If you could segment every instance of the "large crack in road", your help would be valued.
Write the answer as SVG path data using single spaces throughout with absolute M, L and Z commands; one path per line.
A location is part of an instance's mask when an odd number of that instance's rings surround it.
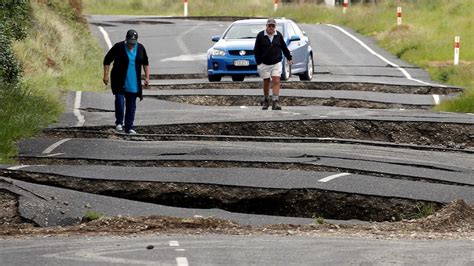
M 304 90 L 334 90 L 361 91 L 406 94 L 419 94 L 430 95 L 435 94 L 444 95 L 457 93 L 461 93 L 464 89 L 457 87 L 421 86 L 411 85 L 403 85 L 368 83 L 340 82 L 313 82 L 287 81 L 282 83 L 282 90 L 289 90 L 295 89 Z M 221 82 L 180 84 L 162 84 L 149 86 L 149 90 L 182 90 L 219 89 L 261 89 L 261 82 L 245 81 L 247 82 Z M 170 74 L 165 75 L 158 75 L 155 77 L 164 79 L 183 78 L 188 78 L 192 79 L 197 78 L 202 78 L 201 74 L 180 74 L 176 75 Z
M 440 209 L 445 203 L 387 196 L 341 192 L 334 190 L 311 188 L 273 188 L 203 183 L 123 180 L 78 177 L 73 175 L 4 170 L 0 172 L 2 176 L 17 180 L 83 192 L 174 207 L 211 209 L 216 208 L 238 213 L 313 218 L 324 217 L 324 219 L 374 221 L 394 221 L 423 217 Z M 413 121 L 388 120 L 382 117 L 373 119 L 322 118 L 308 119 L 283 119 L 260 121 L 215 122 L 144 125 L 136 127 L 140 134 L 132 136 L 116 132 L 108 126 L 89 126 L 77 128 L 52 128 L 43 130 L 43 137 L 64 138 L 100 138 L 124 139 L 130 141 L 177 140 L 183 141 L 194 140 L 281 142 L 301 143 L 308 142 L 334 142 L 429 150 L 474 154 L 474 125 L 470 123 L 428 121 L 422 117 Z M 293 171 L 344 173 L 468 188 L 473 186 L 468 184 L 414 175 L 389 173 L 382 171 L 357 169 L 353 167 L 336 167 L 317 163 L 318 156 L 314 156 L 314 162 L 304 163 L 224 160 L 220 159 L 198 159 L 118 160 L 78 158 L 61 158 L 21 155 L 18 160 L 25 165 L 88 165 L 137 167 L 244 168 L 277 169 Z M 353 90 L 391 93 L 436 94 L 458 93 L 462 89 L 421 86 L 404 86 L 377 84 L 339 83 L 284 82 L 285 89 L 326 90 Z M 282 104 L 289 106 L 318 105 L 357 108 L 378 108 L 428 109 L 432 106 L 383 103 L 349 99 L 293 97 L 284 97 Z M 161 95 L 148 95 L 161 100 L 192 104 L 219 106 L 258 105 L 258 96 Z M 250 82 L 234 83 L 219 82 L 202 84 L 169 84 L 152 86 L 153 90 L 207 89 L 211 88 L 226 89 L 243 89 L 259 87 L 259 83 Z M 414 164 L 409 166 L 450 172 L 454 170 Z M 88 112 L 111 112 L 110 110 L 87 107 L 80 110 Z M 172 153 L 167 155 L 176 157 L 184 154 Z M 6 195 L 6 202 L 11 202 L 11 195 Z
M 474 124 L 464 123 L 447 123 L 416 121 L 399 121 L 352 119 L 305 119 L 301 120 L 231 122 L 218 122 L 179 124 L 137 126 L 141 137 L 131 136 L 130 140 L 143 140 L 172 139 L 191 140 L 193 136 L 198 136 L 197 139 L 212 139 L 228 141 L 235 140 L 250 140 L 273 141 L 301 142 L 310 141 L 316 142 L 319 140 L 313 138 L 330 138 L 329 141 L 350 140 L 393 143 L 400 144 L 418 145 L 436 148 L 444 148 L 462 150 L 466 152 L 472 152 L 474 145 Z M 68 128 L 59 128 L 44 130 L 45 134 L 53 136 L 91 138 L 114 138 L 121 135 L 116 133 L 108 127 L 97 126 L 95 127 L 84 127 L 80 129 Z
M 347 99 L 338 99 L 333 97 L 329 98 L 299 97 L 287 96 L 281 98 L 281 104 L 284 106 L 308 106 L 312 105 L 325 106 L 330 106 L 350 108 L 384 109 L 432 109 L 431 105 L 400 104 L 398 103 L 386 103 L 370 101 Z M 252 106 L 261 105 L 261 97 L 255 96 L 224 96 L 216 95 L 212 96 L 208 95 L 156 95 L 158 96 L 150 96 L 155 99 L 188 104 L 210 106 Z
M 211 184 L 137 181 L 106 180 L 82 178 L 55 174 L 46 174 L 17 171 L 4 171 L 3 175 L 14 179 L 90 193 L 116 197 L 177 207 L 196 208 L 218 208 L 234 212 L 243 213 L 312 218 L 323 217 L 327 219 L 349 220 L 354 219 L 365 221 L 393 221 L 418 217 L 423 209 L 437 210 L 441 208 L 441 203 L 375 196 L 314 189 L 284 189 L 240 187 Z

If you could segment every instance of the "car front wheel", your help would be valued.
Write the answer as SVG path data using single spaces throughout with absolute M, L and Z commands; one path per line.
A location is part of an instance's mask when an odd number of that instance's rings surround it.
M 308 60 L 306 71 L 304 72 L 299 76 L 301 81 L 307 81 L 312 80 L 314 71 L 314 64 L 312 55 L 309 55 Z
M 232 76 L 232 80 L 235 81 L 244 81 L 245 77 L 244 75 L 234 75 L 236 76 Z
M 208 75 L 208 80 L 211 82 L 216 82 L 221 81 L 221 76 L 217 75 Z

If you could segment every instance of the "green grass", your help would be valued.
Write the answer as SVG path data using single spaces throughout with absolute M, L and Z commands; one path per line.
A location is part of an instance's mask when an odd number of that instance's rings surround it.
M 405 214 L 401 215 L 401 219 L 409 220 L 414 219 L 419 219 L 424 218 L 435 213 L 436 209 L 435 204 L 429 203 L 418 203 L 416 206 L 416 211 L 413 213 Z
M 83 223 L 84 222 L 87 222 L 99 219 L 103 217 L 104 215 L 100 213 L 94 211 L 88 210 L 88 212 L 87 210 L 82 218 Z
M 100 91 L 105 89 L 101 82 L 103 52 L 96 41 L 88 31 L 87 26 L 68 18 L 71 14 L 62 14 L 57 9 L 53 11 L 50 6 L 31 1 L 33 20 L 32 26 L 29 30 L 25 39 L 13 42 L 13 49 L 22 68 L 22 78 L 18 85 L 0 85 L 0 163 L 14 163 L 17 152 L 17 142 L 21 139 L 30 137 L 57 120 L 63 108 L 65 100 L 61 98 L 64 92 L 78 90 L 89 90 Z
M 164 0 L 152 0 L 148 1 L 136 0 L 86 0 L 88 1 L 83 1 L 84 13 L 89 14 L 98 14 L 119 15 L 123 14 L 132 15 L 177 15 L 172 12 L 177 12 L 179 4 L 182 9 L 182 1 Z M 163 9 L 164 6 L 168 7 L 167 10 Z
M 467 91 L 460 98 L 441 104 L 435 110 L 474 113 L 473 93 L 474 89 L 474 33 L 474 18 L 472 11 L 473 0 L 416 0 L 383 1 L 377 5 L 354 5 L 349 8 L 347 13 L 343 15 L 341 8 L 329 8 L 323 5 L 307 4 L 287 4 L 280 2 L 280 7 L 274 15 L 273 8 L 273 0 L 242 0 L 238 1 L 222 0 L 189 0 L 189 16 L 270 16 L 291 18 L 300 23 L 329 23 L 347 26 L 365 35 L 371 36 L 377 40 L 380 46 L 403 59 L 428 71 L 434 80 L 439 81 L 452 85 L 465 87 Z M 146 15 L 183 15 L 183 1 L 167 0 L 135 0 L 131 1 L 93 0 L 83 0 L 85 14 L 123 14 Z M 461 66 L 453 67 L 453 51 L 455 34 L 461 36 Z M 396 7 L 400 5 L 403 9 L 403 24 L 400 28 L 396 24 Z
M 324 224 L 325 222 L 324 223 L 324 218 L 322 217 L 318 217 L 314 218 L 315 223 L 319 224 L 320 225 Z
M 0 162 L 6 163 L 14 161 L 12 157 L 17 154 L 17 148 L 14 141 L 23 138 L 29 137 L 36 133 L 42 128 L 55 121 L 56 118 L 62 111 L 57 99 L 49 94 L 38 91 L 24 84 L 13 88 L 5 86 L 0 86 L 0 119 L 1 123 L 0 132 Z
M 97 14 L 118 15 L 122 14 L 131 15 L 148 15 L 171 16 L 179 16 L 183 15 L 184 9 L 182 0 L 83 0 L 84 14 Z M 240 0 L 236 1 L 226 0 L 190 0 L 188 6 L 188 12 L 189 16 L 204 16 L 208 15 L 213 16 L 228 15 L 251 16 L 268 15 L 267 10 L 273 10 L 273 0 Z
M 103 90 L 104 88 L 101 83 L 102 65 L 103 52 L 100 48 L 97 42 L 88 31 L 85 26 L 79 23 L 65 20 L 61 15 L 48 8 L 44 5 L 40 5 L 32 2 L 35 23 L 33 28 L 26 39 L 19 42 L 14 43 L 14 49 L 21 64 L 24 72 L 24 82 L 33 86 L 41 91 L 53 90 L 55 92 L 59 91 L 78 90 Z

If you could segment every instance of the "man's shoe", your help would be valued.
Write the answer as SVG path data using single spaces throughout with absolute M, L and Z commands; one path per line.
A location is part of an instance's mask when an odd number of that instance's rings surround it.
M 132 135 L 134 135 L 138 133 L 134 130 L 132 129 L 128 131 L 125 133 Z
M 282 110 L 281 106 L 278 105 L 278 101 L 273 101 L 272 106 L 272 110 Z
M 262 102 L 263 108 L 262 106 L 262 110 L 268 110 L 270 104 L 268 99 L 264 99 L 264 101 Z
M 116 131 L 120 131 L 119 132 L 123 131 L 123 126 L 121 124 L 117 124 L 119 125 L 116 125 Z

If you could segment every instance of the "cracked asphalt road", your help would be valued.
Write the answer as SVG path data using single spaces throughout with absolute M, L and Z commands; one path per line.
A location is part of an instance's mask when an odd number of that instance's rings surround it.
M 303 25 L 316 51 L 316 81 L 305 83 L 294 82 L 296 87 L 286 90 L 293 82 L 283 83 L 283 97 L 327 98 L 337 100 L 357 100 L 401 105 L 382 109 L 310 105 L 306 106 L 285 106 L 282 112 L 263 111 L 257 106 L 209 106 L 155 99 L 156 96 L 240 96 L 259 96 L 258 79 L 251 79 L 241 84 L 226 82 L 211 84 L 200 78 L 205 72 L 204 53 L 211 44 L 209 36 L 221 34 L 228 22 L 199 21 L 175 19 L 145 18 L 150 23 L 126 24 L 138 18 L 93 16 L 89 18 L 94 33 L 104 42 L 96 26 L 102 26 L 113 42 L 123 39 L 123 33 L 133 25 L 150 54 L 153 73 L 192 78 L 154 80 L 152 89 L 145 92 L 146 98 L 138 104 L 136 125 L 148 134 L 131 137 L 113 132 L 113 98 L 110 92 L 98 93 L 91 92 L 71 93 L 65 96 L 67 108 L 60 121 L 39 136 L 20 143 L 19 165 L 2 165 L 0 171 L 0 189 L 17 194 L 19 214 L 22 218 L 41 226 L 78 224 L 86 211 L 94 211 L 111 216 L 138 216 L 161 215 L 188 218 L 197 216 L 228 219 L 243 225 L 292 224 L 300 225 L 313 224 L 319 214 L 287 216 L 256 212 L 276 203 L 275 209 L 291 208 L 316 193 L 338 200 L 331 206 L 334 212 L 355 209 L 361 215 L 371 206 L 378 206 L 381 213 L 401 204 L 409 208 L 430 206 L 436 210 L 453 200 L 462 199 L 469 204 L 474 203 L 474 163 L 472 144 L 474 133 L 474 116 L 470 114 L 436 113 L 427 109 L 439 100 L 455 96 L 461 89 L 440 87 L 425 72 L 395 58 L 376 46 L 371 40 L 360 36 L 347 29 L 348 33 L 355 35 L 371 49 L 409 72 L 413 79 L 407 79 L 399 69 L 392 67 L 349 39 L 342 31 L 327 25 Z M 379 131 L 380 135 L 390 136 L 389 140 L 357 139 L 352 123 L 340 123 L 335 129 L 352 141 L 325 135 L 303 140 L 310 134 L 291 139 L 281 135 L 269 138 L 271 132 L 287 132 L 277 129 L 292 121 L 321 121 L 370 121 L 372 127 L 360 126 L 357 131 L 372 134 L 386 122 L 422 124 L 431 123 L 441 130 L 437 135 L 429 126 L 416 128 L 417 136 L 431 136 L 412 141 L 408 138 L 397 141 L 390 129 Z M 221 207 L 227 196 L 244 195 L 251 198 L 255 190 L 264 194 L 272 189 L 290 191 L 296 189 L 304 191 L 300 194 L 265 201 L 242 204 L 242 209 Z M 138 200 L 128 194 L 140 182 L 152 182 L 172 190 L 158 193 L 155 200 Z M 244 132 L 253 132 L 251 141 L 231 140 L 234 135 L 248 136 L 230 127 L 225 132 L 218 129 L 225 123 L 232 125 L 240 123 Z M 130 182 L 94 190 L 93 180 Z M 192 133 L 203 136 L 228 136 L 224 141 L 186 138 Z M 329 223 L 367 223 L 362 219 L 325 219 Z M 456 125 L 457 138 L 444 129 L 445 125 Z M 203 201 L 186 208 L 186 197 Z M 181 136 L 180 140 L 152 140 L 156 137 Z M 263 130 L 254 124 L 273 123 L 271 129 Z M 183 192 L 184 188 L 200 193 L 199 197 Z M 209 187 L 220 190 L 223 195 L 214 195 Z M 359 84 L 336 89 L 337 84 Z M 385 91 L 380 84 L 396 85 Z M 396 134 L 402 136 L 407 128 L 401 127 Z M 85 119 L 78 127 L 78 114 Z M 172 132 L 158 132 L 167 126 Z M 312 84 L 319 89 L 313 91 L 307 87 Z M 403 218 L 389 215 L 387 220 Z M 57 183 L 58 178 L 71 184 Z M 413 105 L 409 111 L 402 105 Z M 467 250 L 464 258 L 470 260 Z M 325 82 L 330 89 L 321 86 Z M 438 141 L 433 144 L 430 137 Z

